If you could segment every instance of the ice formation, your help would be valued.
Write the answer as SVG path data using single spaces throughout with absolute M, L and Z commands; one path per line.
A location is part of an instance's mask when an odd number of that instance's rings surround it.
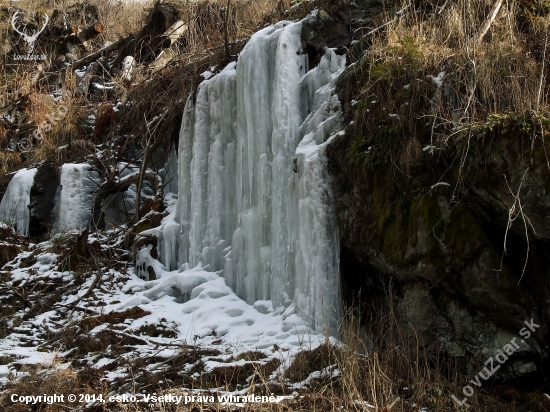
M 30 205 L 30 192 L 33 185 L 37 169 L 23 169 L 18 171 L 11 180 L 0 203 L 0 221 L 15 229 L 17 233 L 24 236 L 28 235 L 30 216 L 29 203 Z
M 60 186 L 60 193 L 56 203 L 56 208 L 53 229 L 53 233 L 58 233 L 75 230 L 80 230 L 89 226 L 91 222 L 93 205 L 98 186 L 99 176 L 97 172 L 92 170 L 91 166 L 87 164 L 64 164 L 61 169 Z
M 328 50 L 317 67 L 308 71 L 308 59 L 301 49 L 301 23 L 283 22 L 256 32 L 240 54 L 238 62 L 229 64 L 224 70 L 201 83 L 195 97 L 188 98 L 181 127 L 178 154 L 178 201 L 158 232 L 160 259 L 168 270 L 199 266 L 212 272 L 219 271 L 236 294 L 250 304 L 260 301 L 271 301 L 274 306 L 292 309 L 317 330 L 327 327 L 333 331 L 339 316 L 339 253 L 337 228 L 330 200 L 331 194 L 325 156 L 326 141 L 340 130 L 340 105 L 334 93 L 335 80 L 345 67 L 345 57 Z

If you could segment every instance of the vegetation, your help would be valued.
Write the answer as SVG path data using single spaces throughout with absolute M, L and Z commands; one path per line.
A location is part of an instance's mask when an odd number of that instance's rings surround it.
M 355 63 L 340 79 L 339 95 L 345 109 L 346 133 L 333 147 L 345 147 L 346 162 L 360 181 L 370 188 L 375 215 L 371 231 L 382 235 L 381 251 L 401 266 L 416 261 L 414 251 L 407 255 L 405 246 L 420 247 L 419 218 L 430 235 L 425 246 L 431 263 L 438 268 L 451 264 L 441 251 L 442 234 L 453 240 L 446 246 L 462 259 L 469 260 L 475 251 L 470 242 L 486 242 L 485 235 L 468 209 L 461 205 L 443 211 L 436 195 L 446 187 L 434 187 L 433 177 L 454 186 L 469 176 L 462 160 L 466 153 L 488 155 L 489 149 L 474 151 L 492 140 L 529 161 L 528 151 L 535 151 L 540 162 L 550 150 L 545 137 L 550 126 L 547 53 L 550 4 L 546 1 L 522 0 L 505 4 L 482 42 L 478 36 L 494 1 L 457 0 L 404 3 L 377 16 L 373 24 L 355 31 L 349 57 Z M 7 411 L 23 410 L 9 401 L 9 394 L 32 395 L 57 392 L 108 395 L 116 391 L 182 392 L 182 387 L 246 389 L 258 394 L 300 395 L 279 404 L 257 405 L 250 410 L 281 411 L 293 410 L 324 411 L 344 410 L 411 411 L 424 407 L 433 412 L 458 409 L 448 394 L 461 395 L 460 365 L 439 351 L 424 350 L 410 324 L 396 314 L 396 299 L 386 287 L 382 301 L 374 301 L 370 307 L 348 313 L 341 327 L 342 345 L 328 343 L 313 350 L 307 348 L 290 360 L 285 373 L 278 373 L 280 365 L 261 351 L 237 355 L 243 366 L 206 369 L 203 357 L 221 356 L 218 351 L 178 342 L 176 355 L 167 361 L 159 358 L 138 359 L 122 355 L 152 338 L 173 338 L 172 325 L 162 319 L 156 324 L 147 324 L 130 334 L 118 328 L 127 320 L 146 316 L 139 308 L 107 314 L 90 309 L 79 322 L 70 322 L 61 333 L 48 335 L 44 350 L 78 348 L 64 357 L 74 365 L 62 368 L 59 362 L 43 368 L 21 367 L 24 378 L 9 377 L 0 398 L 0 405 Z M 337 1 L 295 2 L 291 10 L 289 1 L 165 1 L 177 10 L 180 19 L 189 24 L 188 35 L 176 44 L 160 68 L 142 62 L 130 83 L 113 71 L 97 74 L 101 87 L 90 93 L 78 93 L 79 76 L 67 71 L 62 77 L 63 87 L 70 92 L 53 99 L 55 84 L 36 86 L 44 67 L 1 68 L 0 103 L 7 117 L 0 118 L 0 174 L 44 161 L 58 163 L 89 160 L 109 179 L 117 163 L 146 157 L 149 146 L 158 143 L 159 159 L 150 160 L 154 169 L 160 168 L 176 139 L 185 100 L 202 79 L 201 72 L 235 58 L 249 36 L 263 25 L 285 18 L 301 18 L 317 4 L 330 11 Z M 37 281 L 40 287 L 6 286 L 15 256 L 22 251 L 30 252 L 21 265 L 32 265 L 34 247 L 10 232 L 1 238 L 14 238 L 15 247 L 0 250 L 2 285 L 0 337 L 27 319 L 9 323 L 5 319 L 25 309 L 28 317 L 45 312 L 60 301 L 60 293 L 69 293 L 107 265 L 126 268 L 131 258 L 127 246 L 110 239 L 104 241 L 112 246 L 108 253 L 92 241 L 83 255 L 75 256 L 76 237 L 51 242 L 76 272 L 68 286 L 58 279 Z M 130 4 L 90 1 L 106 30 L 91 44 L 93 49 L 136 33 L 149 22 L 154 5 L 145 11 Z M 474 411 L 541 411 L 549 409 L 541 390 L 527 392 L 503 385 L 485 389 L 470 400 Z M 71 109 L 38 143 L 23 152 L 12 145 L 29 135 L 63 104 Z M 62 2 L 19 2 L 19 7 L 27 6 L 41 11 L 78 10 L 80 3 L 67 0 Z M 119 357 L 110 364 L 79 369 L 85 356 L 107 351 Z M 88 410 L 150 410 L 138 404 L 89 404 Z M 129 374 L 108 387 L 102 379 L 116 368 L 126 368 Z M 521 300 L 506 268 L 501 275 L 511 299 Z M 142 220 L 127 234 L 128 239 L 152 225 Z M 99 276 L 83 300 L 92 300 L 94 288 L 100 289 L 103 281 Z M 3 34 L 9 30 L 8 13 L 0 9 Z M 48 411 L 68 410 L 69 404 L 50 405 Z M 109 326 L 97 336 L 89 332 L 100 324 Z M 417 179 L 418 171 L 429 171 L 431 179 Z M 91 24 L 84 12 L 75 25 Z M 161 372 L 146 369 L 160 363 L 165 369 Z M 162 410 L 188 410 L 171 404 Z M 111 63 L 116 56 L 109 56 L 100 62 Z M 32 298 L 43 304 L 30 305 Z M 219 404 L 210 409 L 225 410 Z M 0 364 L 13 360 L 0 358 Z
M 347 135 L 351 137 L 349 160 L 360 170 L 367 165 L 374 167 L 390 157 L 399 174 L 409 175 L 411 166 L 427 159 L 421 149 L 430 145 L 439 152 L 452 150 L 461 139 L 493 127 L 498 119 L 521 123 L 527 116 L 536 119 L 548 118 L 548 66 L 545 60 L 548 43 L 547 29 L 550 18 L 543 2 L 509 2 L 502 8 L 488 35 L 479 41 L 478 34 L 494 1 L 458 1 L 427 3 L 417 7 L 409 7 L 404 3 L 401 8 L 402 12 L 397 16 L 388 11 L 379 22 L 392 21 L 382 29 L 363 39 L 363 44 L 357 50 L 357 65 L 341 81 L 341 96 L 347 108 L 347 119 L 354 122 L 347 127 Z M 516 129 L 502 128 L 513 137 Z M 533 138 L 542 138 L 540 131 L 533 134 Z M 363 54 L 358 53 L 368 47 Z
M 266 0 L 231 1 L 227 12 L 227 1 L 163 1 L 163 7 L 172 9 L 179 19 L 189 26 L 186 35 L 152 64 L 148 60 L 135 68 L 132 82 L 125 81 L 110 65 L 121 62 L 112 56 L 100 60 L 104 69 L 93 76 L 89 91 L 82 92 L 82 73 L 62 72 L 57 60 L 58 49 L 51 50 L 51 45 L 59 43 L 60 34 L 67 25 L 83 28 L 97 21 L 103 22 L 103 32 L 87 44 L 85 50 L 78 49 L 82 57 L 104 46 L 106 42 L 128 39 L 127 44 L 143 28 L 148 28 L 156 2 L 144 3 L 94 1 L 84 4 L 74 0 L 60 2 L 31 1 L 18 3 L 17 8 L 3 6 L 0 21 L 3 39 L 9 52 L 3 58 L 7 61 L 11 54 L 21 52 L 24 44 L 11 28 L 10 16 L 14 10 L 38 10 L 51 16 L 49 27 L 39 38 L 35 46 L 35 53 L 47 55 L 48 61 L 40 63 L 22 62 L 16 65 L 1 65 L 0 106 L 5 115 L 0 121 L 0 166 L 5 173 L 42 161 L 59 163 L 79 161 L 96 155 L 96 148 L 102 144 L 124 148 L 132 147 L 142 151 L 154 140 L 165 139 L 160 146 L 167 154 L 177 137 L 179 120 L 187 97 L 201 80 L 200 74 L 213 66 L 220 68 L 228 59 L 234 59 L 248 37 L 261 26 L 283 18 L 289 5 L 283 1 L 278 3 Z M 69 112 L 44 133 L 40 141 L 34 138 L 33 132 L 54 113 L 56 119 L 60 106 L 68 106 Z M 293 8 L 293 16 L 304 16 L 313 6 Z M 64 92 L 60 99 L 53 99 L 60 84 Z M 112 161 L 120 160 L 121 151 L 113 155 Z M 57 74 L 61 75 L 55 82 L 51 81 Z M 29 143 L 21 144 L 22 139 L 29 139 Z M 226 56 L 226 49 L 230 51 L 230 56 Z

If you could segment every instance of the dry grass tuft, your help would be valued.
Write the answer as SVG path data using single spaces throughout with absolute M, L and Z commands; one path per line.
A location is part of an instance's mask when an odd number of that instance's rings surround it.
M 21 153 L 10 151 L 0 151 L 0 173 L 5 174 L 14 169 L 22 165 L 24 161 L 23 156 Z
M 24 403 L 13 403 L 10 401 L 9 394 L 16 393 L 20 396 L 40 396 L 58 394 L 65 394 L 64 402 L 56 402 L 50 405 L 41 401 L 36 406 L 40 408 L 35 410 L 46 410 L 49 412 L 58 412 L 65 411 L 71 408 L 71 402 L 67 401 L 67 394 L 89 395 L 98 394 L 98 390 L 83 384 L 79 376 L 72 367 L 64 367 L 56 360 L 54 364 L 48 367 L 34 366 L 24 366 L 21 372 L 28 374 L 20 379 L 12 381 L 5 386 L 8 392 L 3 392 L 0 396 L 0 405 L 5 412 L 16 412 L 28 410 Z
M 336 363 L 337 359 L 337 350 L 329 344 L 324 344 L 312 350 L 305 350 L 300 352 L 295 356 L 291 365 L 284 373 L 284 377 L 293 383 L 304 381 L 311 373 L 322 370 Z

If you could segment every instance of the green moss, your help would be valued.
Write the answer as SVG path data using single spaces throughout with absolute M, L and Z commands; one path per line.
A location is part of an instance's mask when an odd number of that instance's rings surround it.
M 391 199 L 392 192 L 394 191 L 393 182 L 389 174 L 388 170 L 380 170 L 372 173 L 372 184 L 369 185 L 372 191 L 372 214 L 375 219 L 373 222 L 376 226 L 375 231 L 382 237 L 381 247 L 384 254 L 393 261 L 400 265 L 405 263 L 404 257 L 406 249 L 407 231 L 403 230 L 404 222 L 408 221 L 408 216 L 404 215 L 405 209 L 400 198 Z
M 474 123 L 469 127 L 462 130 L 458 135 L 458 140 L 464 140 L 466 137 L 473 136 L 478 140 L 483 140 L 493 137 L 501 139 L 506 139 L 531 138 L 535 136 L 539 136 L 544 132 L 550 132 L 550 118 L 540 113 L 530 112 L 519 112 L 497 113 L 489 115 L 486 121 L 482 123 Z
M 350 103 L 353 99 L 360 102 L 348 105 L 353 117 L 353 125 L 346 130 L 347 135 L 353 136 L 348 154 L 349 163 L 357 173 L 361 174 L 387 163 L 388 159 L 402 148 L 411 137 L 418 137 L 422 133 L 425 120 L 422 116 L 413 115 L 413 107 L 417 114 L 425 111 L 430 104 L 428 96 L 433 94 L 434 85 L 423 80 L 428 73 L 423 63 L 422 45 L 412 38 L 405 36 L 398 45 L 386 48 L 382 57 L 364 61 L 359 68 L 353 68 L 352 73 L 346 76 L 339 87 Z

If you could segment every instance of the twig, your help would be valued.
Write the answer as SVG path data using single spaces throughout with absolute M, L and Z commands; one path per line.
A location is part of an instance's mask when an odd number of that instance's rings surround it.
M 105 219 L 106 222 L 112 226 L 113 226 L 125 232 L 133 235 L 147 238 L 156 239 L 156 236 L 150 235 L 146 235 L 129 230 L 121 226 L 114 223 L 107 219 Z
M 364 35 L 362 36 L 368 36 L 375 33 L 390 24 L 397 20 L 399 17 L 403 17 L 404 13 L 403 12 L 411 6 L 411 3 L 400 10 L 396 12 L 395 17 L 391 20 L 378 27 L 374 29 L 373 29 Z M 354 33 L 360 30 L 363 30 L 368 28 L 366 27 L 361 27 L 355 30 L 354 29 Z
M 22 300 L 25 305 L 26 306 L 30 308 L 31 306 L 30 302 L 23 296 L 14 289 L 16 288 L 14 288 L 6 282 L 4 281 L 1 282 L 14 293 L 18 298 Z
M 508 220 L 504 238 L 503 252 L 501 258 L 501 268 L 497 271 L 502 271 L 504 255 L 506 254 L 506 248 L 508 233 L 514 221 L 518 215 L 521 215 L 524 225 L 527 246 L 526 257 L 524 265 L 518 284 L 519 285 L 524 274 L 527 266 L 530 248 L 529 241 L 528 224 L 536 235 L 536 232 L 529 218 L 524 214 L 520 196 L 520 192 L 526 175 L 529 170 L 527 167 L 522 177 L 517 192 L 514 194 L 506 179 L 506 183 L 510 192 L 514 198 L 514 202 L 510 208 L 508 215 Z M 518 214 L 515 214 L 516 210 L 516 205 L 519 209 Z
M 539 86 L 537 100 L 536 106 L 536 110 L 538 113 L 540 107 L 540 103 L 543 85 L 545 66 L 548 38 L 548 30 L 546 30 L 545 42 L 542 61 L 541 74 L 540 72 Z

